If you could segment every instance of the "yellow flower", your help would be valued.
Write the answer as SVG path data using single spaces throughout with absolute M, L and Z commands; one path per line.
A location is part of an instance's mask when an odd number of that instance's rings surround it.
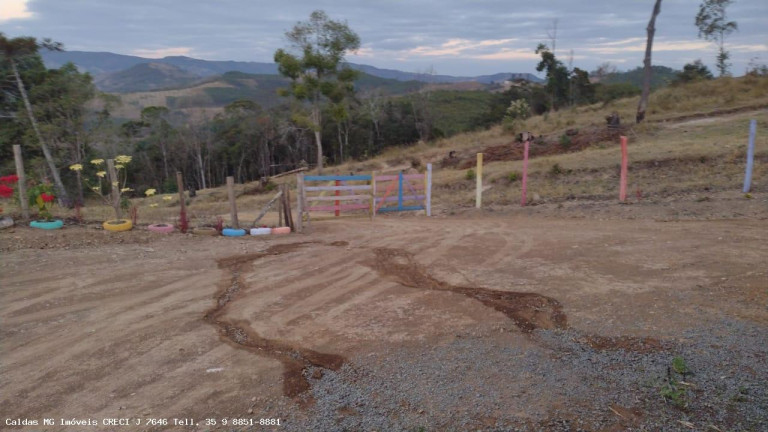
M 95 186 L 90 189 L 94 190 L 96 192 L 100 192 L 100 188 L 99 187 L 95 187 Z
M 119 182 L 115 181 L 113 183 L 112 181 L 112 186 L 115 187 L 119 186 Z
M 100 171 L 96 173 L 97 176 L 101 178 L 105 177 L 106 175 L 106 171 Z
M 94 159 L 93 161 L 92 159 L 90 163 L 98 166 L 104 163 L 104 159 Z
M 81 171 L 83 168 L 84 167 L 80 164 L 74 164 L 70 166 L 69 169 L 73 171 Z
M 120 190 L 121 193 L 125 192 L 129 192 L 134 190 L 131 188 L 125 187 Z
M 115 162 L 116 162 L 119 164 L 126 164 L 131 162 L 132 158 L 131 156 L 125 155 L 119 155 L 115 158 Z
M 174 198 L 170 195 L 165 195 L 164 197 L 163 195 L 163 200 L 168 201 L 172 200 Z
M 145 195 L 148 197 L 152 196 L 156 194 L 156 189 L 152 188 L 145 190 Z
M 149 205 L 151 206 L 150 207 L 154 208 L 158 207 L 158 204 L 157 203 L 153 203 Z
M 119 170 L 119 169 L 123 169 L 124 167 L 124 165 L 122 164 L 117 164 L 116 163 L 115 168 Z

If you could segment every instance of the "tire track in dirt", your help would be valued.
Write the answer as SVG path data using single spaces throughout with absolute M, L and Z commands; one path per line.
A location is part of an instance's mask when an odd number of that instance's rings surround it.
M 243 274 L 246 266 L 263 257 L 289 253 L 304 245 L 315 242 L 304 242 L 270 246 L 266 251 L 224 258 L 217 261 L 219 268 L 226 270 L 216 294 L 216 305 L 204 314 L 204 321 L 218 328 L 222 338 L 233 346 L 263 355 L 280 361 L 284 368 L 283 377 L 283 394 L 294 399 L 308 390 L 310 385 L 304 373 L 310 368 L 338 371 L 347 361 L 344 357 L 336 354 L 321 353 L 307 348 L 300 347 L 278 340 L 264 338 L 252 329 L 247 321 L 226 318 L 227 307 L 238 297 L 247 286 Z M 321 378 L 314 373 L 313 378 Z

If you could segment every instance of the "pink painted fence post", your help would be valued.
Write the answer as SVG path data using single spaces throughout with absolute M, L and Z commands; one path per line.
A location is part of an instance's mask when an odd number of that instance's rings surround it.
M 528 161 L 530 140 L 526 139 L 524 142 L 524 157 L 523 162 L 522 185 L 522 191 L 521 206 L 526 206 L 527 200 L 527 183 Z
M 620 185 L 620 201 L 624 202 L 626 198 L 627 176 L 628 165 L 627 142 L 627 136 L 620 136 L 621 144 L 621 162 Z

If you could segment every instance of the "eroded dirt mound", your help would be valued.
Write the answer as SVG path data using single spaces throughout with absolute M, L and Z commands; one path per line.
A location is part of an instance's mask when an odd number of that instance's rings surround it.
M 567 327 L 567 319 L 559 302 L 552 298 L 534 293 L 500 291 L 481 288 L 455 286 L 438 280 L 429 275 L 423 267 L 416 263 L 411 253 L 401 250 L 378 248 L 374 250 L 377 259 L 370 265 L 384 276 L 392 277 L 400 283 L 408 287 L 457 293 L 476 300 L 487 306 L 505 314 L 524 332 L 528 333 L 536 329 L 563 329 Z
M 609 128 L 602 126 L 590 126 L 581 128 L 572 128 L 559 135 L 552 134 L 538 136 L 531 143 L 529 150 L 529 158 L 575 152 L 579 151 L 599 143 L 607 143 L 618 144 L 620 136 L 626 133 L 626 128 Z M 499 161 L 509 161 L 522 160 L 524 156 L 524 146 L 522 142 L 512 141 L 505 144 L 487 147 L 482 150 L 484 163 Z M 455 167 L 459 169 L 467 169 L 476 166 L 476 159 L 475 154 L 469 155 L 454 155 L 443 160 L 441 166 L 446 167 Z

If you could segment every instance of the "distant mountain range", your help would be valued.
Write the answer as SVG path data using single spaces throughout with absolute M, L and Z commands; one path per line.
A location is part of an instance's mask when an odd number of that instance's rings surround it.
M 88 72 L 93 75 L 95 83 L 102 91 L 115 92 L 125 92 L 146 91 L 187 86 L 211 77 L 229 72 L 239 72 L 261 75 L 278 75 L 277 64 L 271 63 L 231 61 L 209 61 L 180 56 L 171 56 L 160 59 L 152 59 L 106 52 L 65 51 L 63 52 L 43 52 L 42 56 L 47 68 L 57 68 L 68 62 L 75 64 L 81 71 Z M 437 84 L 442 83 L 476 82 L 483 84 L 490 84 L 519 79 L 539 83 L 544 81 L 530 73 L 501 73 L 469 77 L 423 74 L 387 69 L 382 69 L 371 66 L 350 63 L 350 66 L 372 76 L 400 81 L 419 81 Z

